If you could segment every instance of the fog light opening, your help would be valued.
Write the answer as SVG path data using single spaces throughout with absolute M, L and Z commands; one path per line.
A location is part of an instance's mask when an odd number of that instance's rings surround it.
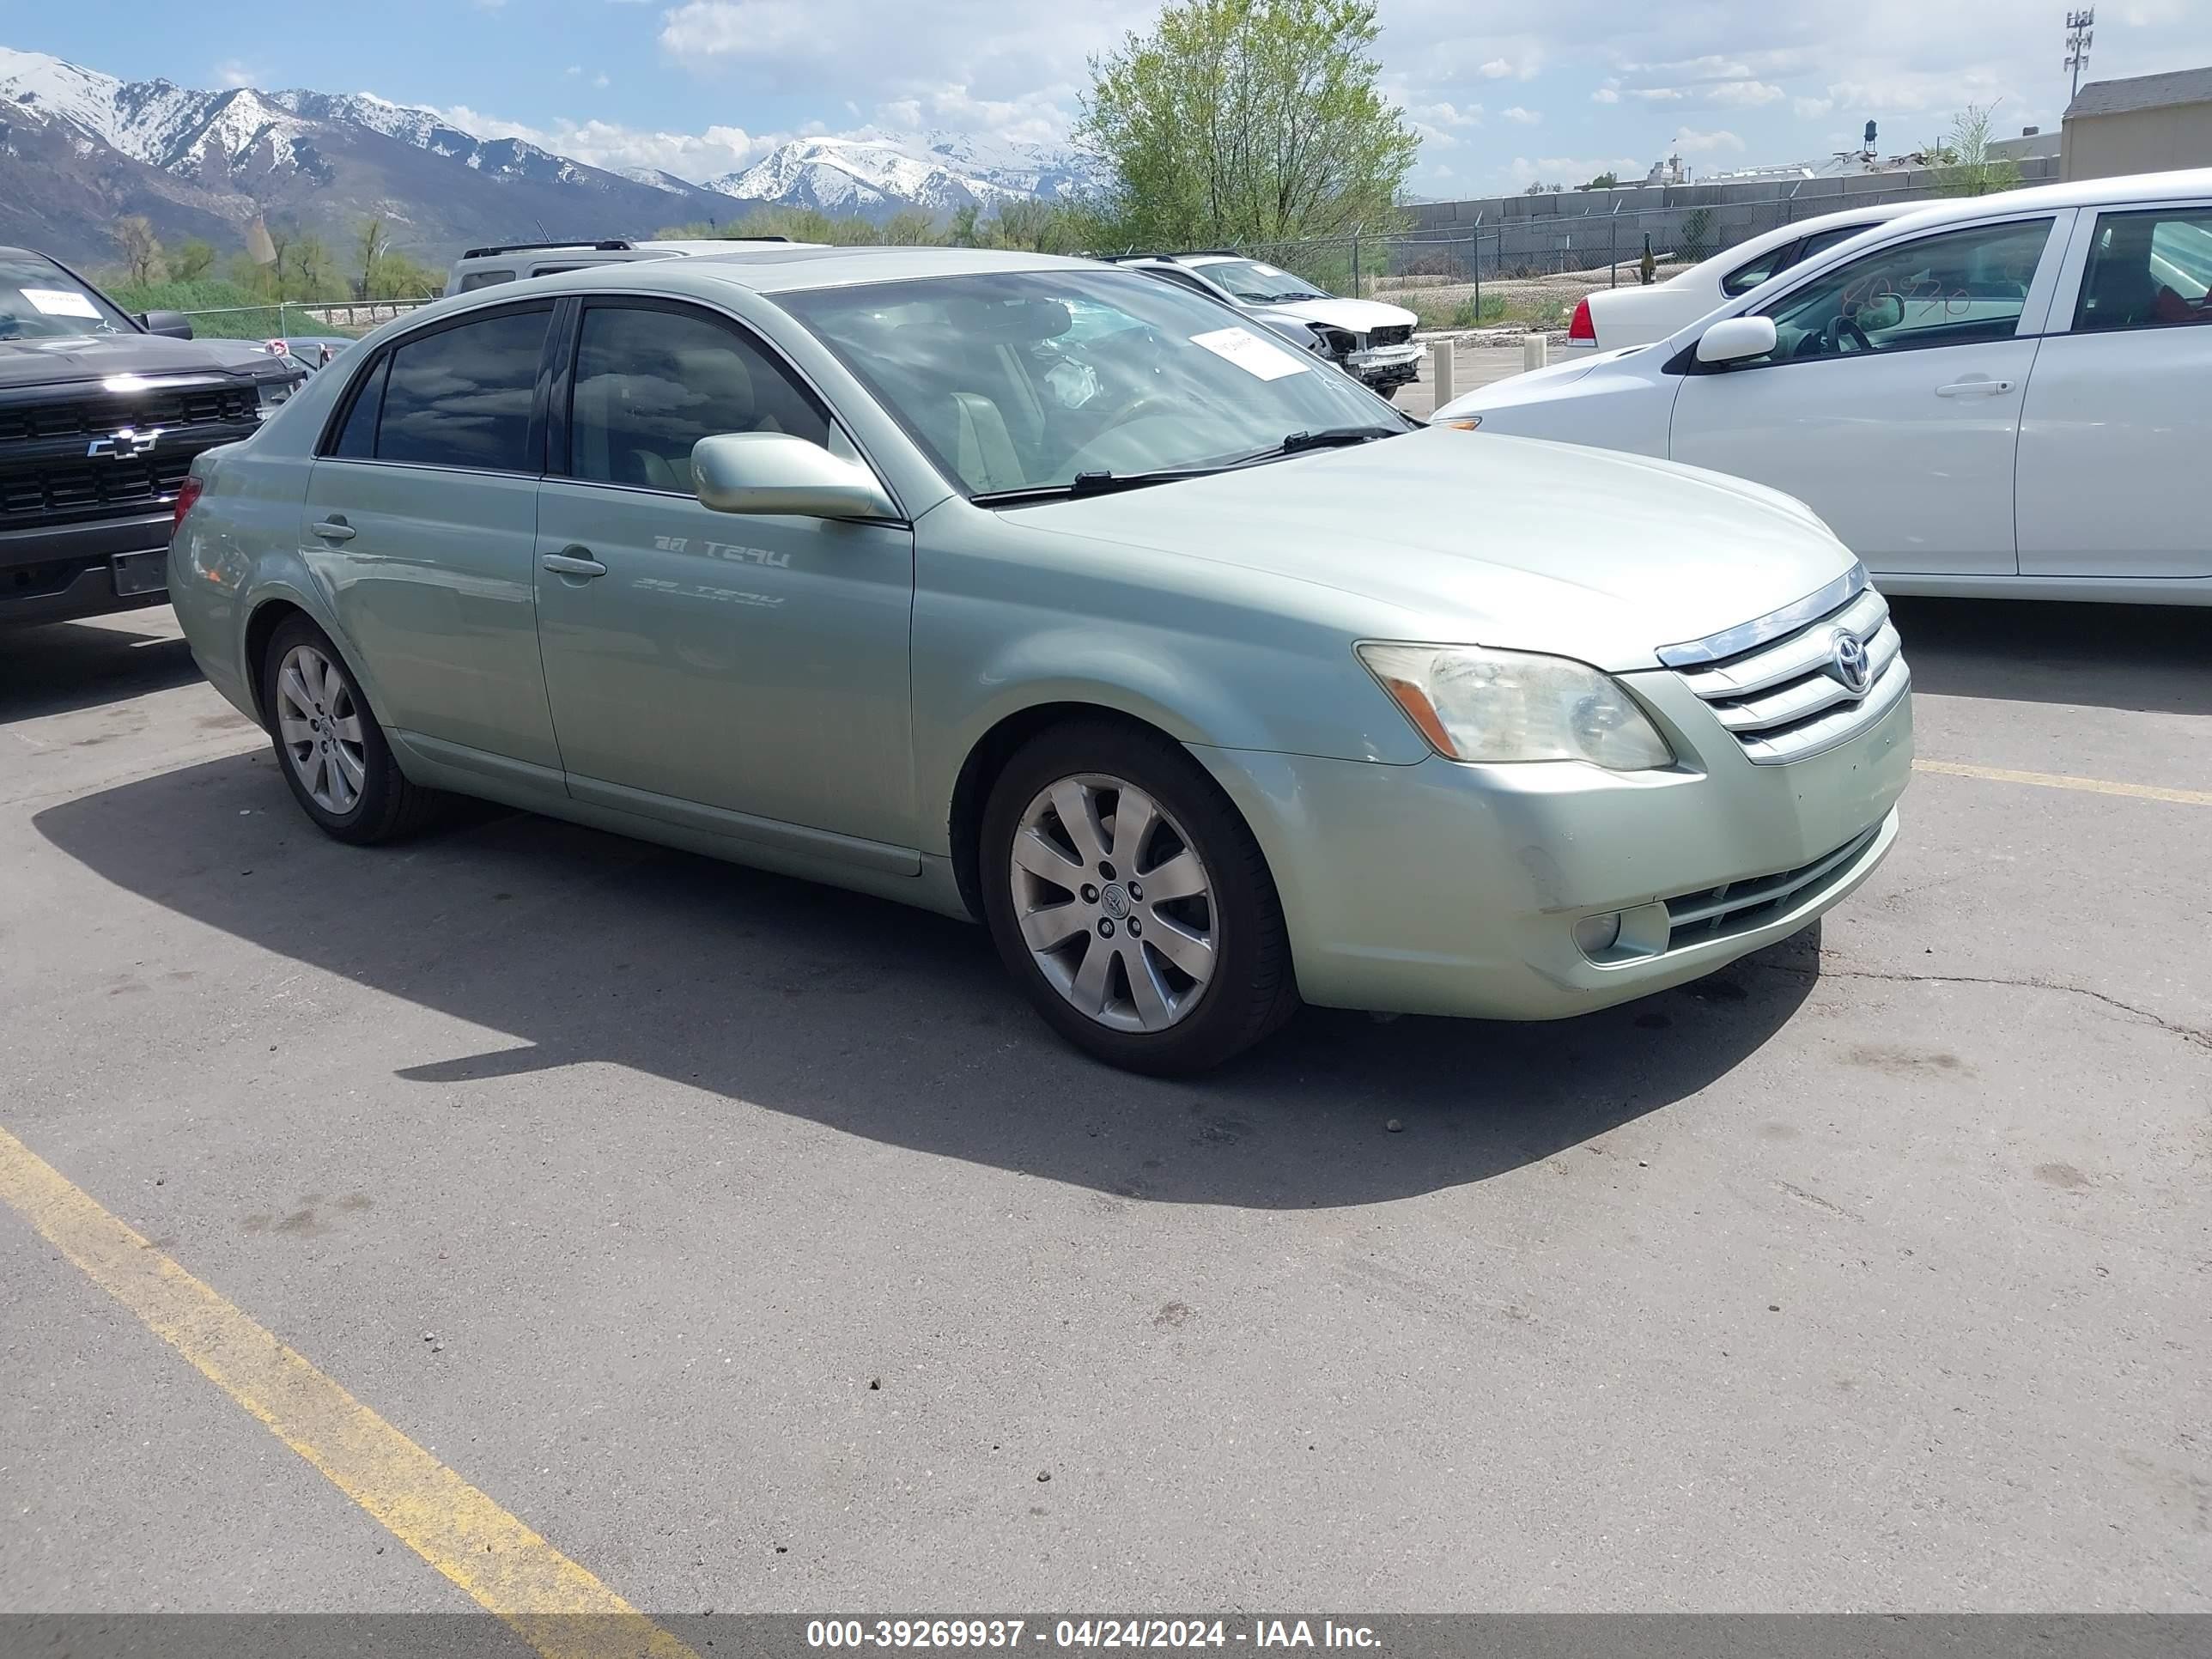
M 1601 959 L 1612 951 L 1620 938 L 1622 916 L 1617 911 L 1586 917 L 1576 922 L 1573 930 L 1575 941 L 1585 956 L 1595 961 Z

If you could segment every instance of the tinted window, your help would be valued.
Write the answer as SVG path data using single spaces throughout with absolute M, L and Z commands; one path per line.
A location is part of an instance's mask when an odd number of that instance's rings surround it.
M 2212 321 L 2212 210 L 2198 209 L 2100 215 L 2092 242 L 2074 324 L 2076 331 L 2180 325 Z
M 1778 326 L 1777 359 L 1800 359 L 1990 341 L 2015 335 L 2027 291 L 2049 237 L 2051 219 L 1970 228 L 1884 246 L 1826 272 L 1766 309 Z
M 459 292 L 466 293 L 514 280 L 514 273 L 509 270 L 484 269 L 465 273 L 460 282 Z
M 1791 256 L 1799 244 L 1786 241 L 1728 274 L 1721 284 L 1723 293 L 1731 296 L 1744 294 L 1796 262 Z
M 1827 229 L 1808 237 L 1796 252 L 1791 264 L 1799 264 L 1831 247 L 1871 228 L 1874 222 Z
M 390 361 L 389 354 L 379 357 L 369 368 L 357 392 L 337 441 L 329 453 L 339 458 L 362 459 L 374 458 L 378 422 L 382 405 L 386 376 Z
M 398 347 L 392 355 L 374 452 L 379 460 L 529 472 L 539 470 L 528 452 L 531 415 L 550 308 L 505 313 L 445 329 Z
M 722 433 L 763 431 L 791 434 L 821 445 L 829 442 L 830 423 L 818 405 L 763 350 L 737 328 L 702 313 L 618 306 L 592 306 L 583 313 L 571 407 L 571 472 L 580 479 L 689 492 L 691 448 L 702 437 Z
M 125 332 L 131 325 L 105 298 L 50 262 L 36 255 L 10 252 L 0 255 L 0 340 L 72 337 L 96 332 Z

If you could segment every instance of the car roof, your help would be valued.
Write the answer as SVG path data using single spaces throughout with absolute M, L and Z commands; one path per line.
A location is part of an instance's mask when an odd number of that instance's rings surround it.
M 683 258 L 599 264 L 502 288 L 497 293 L 511 296 L 525 288 L 582 289 L 606 287 L 694 289 L 700 281 L 721 282 L 766 294 L 857 284 L 1005 271 L 1073 268 L 1099 270 L 1108 268 L 1091 260 L 1019 252 L 931 246 L 829 246 L 739 245 L 730 250 Z
M 2212 195 L 2212 167 L 2118 176 L 2028 187 L 1975 197 L 1949 198 L 1923 204 L 1917 212 L 1899 216 L 1916 229 L 1941 223 L 2006 216 L 2022 212 L 2100 206 L 2117 203 L 2187 199 Z

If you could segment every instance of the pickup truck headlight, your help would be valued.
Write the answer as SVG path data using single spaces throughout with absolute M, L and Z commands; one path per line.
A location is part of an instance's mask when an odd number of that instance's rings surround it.
M 1362 661 L 1434 749 L 1447 758 L 1479 763 L 1583 760 L 1617 772 L 1667 766 L 1675 758 L 1670 747 L 1624 686 L 1595 668 L 1569 659 L 1462 646 L 1365 642 L 1356 648 Z
M 296 391 L 305 377 L 303 374 L 283 378 L 264 378 L 258 382 L 258 419 L 265 420 Z

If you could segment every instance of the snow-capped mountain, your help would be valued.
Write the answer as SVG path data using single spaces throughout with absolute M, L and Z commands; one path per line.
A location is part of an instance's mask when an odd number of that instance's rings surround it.
M 880 217 L 910 206 L 941 217 L 970 204 L 987 209 L 1001 201 L 1071 194 L 1085 178 L 1079 160 L 1042 146 L 988 143 L 961 135 L 935 133 L 902 137 L 872 133 L 846 137 L 813 137 L 787 142 L 748 168 L 704 181 L 709 188 L 744 200 Z
M 741 171 L 701 181 L 647 167 L 600 168 L 516 138 L 471 133 L 442 113 L 362 93 L 185 88 L 162 78 L 130 82 L 47 55 L 0 47 L 0 240 L 28 240 L 59 255 L 101 262 L 112 256 L 112 228 L 117 216 L 143 213 L 165 240 L 204 236 L 222 250 L 238 246 L 254 220 L 318 232 L 335 244 L 349 240 L 367 217 L 380 216 L 416 257 L 440 263 L 471 242 L 650 234 L 665 225 L 741 217 L 744 204 L 800 206 L 878 219 L 912 207 L 942 220 L 964 206 L 1073 194 L 1087 182 L 1080 160 L 1049 149 L 941 131 L 794 139 Z

